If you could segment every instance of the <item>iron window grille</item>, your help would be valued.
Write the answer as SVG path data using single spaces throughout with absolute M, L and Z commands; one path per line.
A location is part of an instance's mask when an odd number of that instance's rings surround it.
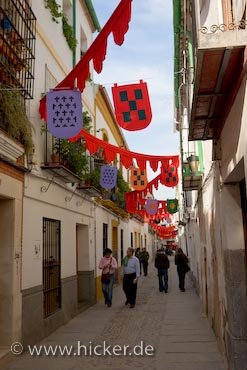
M 34 72 L 35 48 L 36 22 L 36 18 L 29 4 L 28 0 L 0 0 L 0 87 L 3 89 L 10 89 L 19 90 L 26 99 L 33 98 Z

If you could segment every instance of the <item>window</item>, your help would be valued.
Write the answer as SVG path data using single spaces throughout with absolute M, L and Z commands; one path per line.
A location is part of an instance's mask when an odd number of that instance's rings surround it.
M 134 248 L 137 248 L 137 232 L 135 232 L 134 235 Z
M 55 137 L 48 131 L 47 130 L 43 136 L 45 151 L 45 163 L 49 162 L 51 157 L 53 153 L 53 149 L 55 144 Z M 55 87 L 58 83 L 58 81 L 48 68 L 47 64 L 45 64 L 45 68 L 44 87 L 44 94 L 46 93 Z
M 55 87 L 58 83 L 58 81 L 51 72 L 48 67 L 46 63 L 45 65 L 45 71 L 44 88 L 44 92 L 46 93 L 51 89 Z
M 44 317 L 49 316 L 54 313 L 61 308 L 61 232 L 60 221 L 46 218 L 43 218 L 43 283 L 44 305 Z
M 133 248 L 133 232 L 131 232 L 131 248 Z
M 86 35 L 84 31 L 81 26 L 80 31 L 80 53 L 82 58 L 83 56 L 86 52 L 88 47 L 87 46 L 87 40 Z
M 67 18 L 69 25 L 72 25 L 73 23 L 73 13 L 72 4 L 70 0 L 63 0 L 63 11 L 65 15 Z
M 108 246 L 108 224 L 103 223 L 103 253 L 104 251 Z

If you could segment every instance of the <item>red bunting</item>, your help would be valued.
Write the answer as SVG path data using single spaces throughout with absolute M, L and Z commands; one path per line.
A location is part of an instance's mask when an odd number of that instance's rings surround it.
M 174 239 L 177 235 L 178 232 L 175 226 L 174 225 L 170 226 L 163 226 L 157 225 L 153 223 L 151 225 L 152 229 L 156 231 L 156 233 L 160 238 L 165 239 Z
M 54 89 L 72 89 L 76 86 L 82 92 L 85 87 L 85 82 L 89 75 L 89 64 L 92 59 L 94 68 L 97 73 L 101 73 L 103 66 L 103 62 L 106 56 L 108 37 L 112 32 L 115 43 L 120 46 L 124 41 L 124 36 L 128 30 L 131 17 L 131 4 L 132 0 L 121 0 L 121 1 L 95 40 L 84 55 L 70 73 L 65 77 L 63 81 L 58 84 Z M 41 118 L 47 121 L 46 114 L 46 99 L 45 97 L 40 100 L 40 106 L 39 110 Z M 75 82 L 77 79 L 77 85 Z
M 141 170 L 145 170 L 147 162 L 154 164 L 155 163 L 161 163 L 161 168 L 167 169 L 169 165 L 173 165 L 177 168 L 179 164 L 179 159 L 178 155 L 172 156 L 159 156 L 143 154 L 138 153 L 126 150 L 126 149 L 115 146 L 107 142 L 97 138 L 84 130 L 80 130 L 82 131 L 74 137 L 69 139 L 69 141 L 77 141 L 83 136 L 86 142 L 86 146 L 90 153 L 90 154 L 94 154 L 100 148 L 104 149 L 105 157 L 106 161 L 111 162 L 114 157 L 114 153 L 120 155 L 120 160 L 124 167 L 127 168 L 131 167 L 134 159 L 137 161 L 138 165 Z M 150 186 L 153 187 L 158 188 L 158 184 L 161 178 L 160 174 L 159 179 L 155 179 L 150 182 Z

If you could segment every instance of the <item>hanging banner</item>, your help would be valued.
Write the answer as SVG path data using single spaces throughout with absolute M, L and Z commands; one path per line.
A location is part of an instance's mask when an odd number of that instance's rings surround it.
M 89 66 L 91 60 L 94 68 L 98 74 L 102 71 L 104 61 L 106 57 L 108 37 L 112 33 L 115 43 L 120 46 L 123 44 L 125 35 L 129 28 L 129 23 L 131 19 L 131 4 L 132 0 L 121 0 L 119 4 L 111 16 L 94 41 L 77 64 L 65 78 L 54 88 L 68 88 L 73 89 L 75 84 L 81 92 L 84 90 L 86 81 L 89 76 Z M 40 106 L 39 110 L 41 119 L 47 120 L 46 113 L 46 97 L 43 97 L 40 101 Z
M 137 200 L 136 197 L 130 196 L 128 195 L 131 193 L 124 193 L 125 203 L 126 210 L 127 212 L 135 214 L 137 210 L 138 206 Z
M 149 215 L 153 215 L 157 214 L 158 210 L 158 208 L 159 202 L 156 200 L 151 199 L 147 199 L 145 207 L 146 211 Z
M 132 167 L 130 173 L 130 183 L 133 189 L 141 191 L 142 190 L 143 190 L 147 187 L 148 181 L 147 177 L 146 170 L 141 170 L 140 168 L 136 168 Z
M 175 187 L 178 183 L 178 178 L 177 165 L 176 167 L 173 163 L 171 166 L 170 164 L 167 168 L 163 168 L 162 175 L 162 179 L 161 183 L 166 186 L 169 187 Z
M 82 108 L 81 95 L 80 91 L 72 90 L 54 90 L 47 93 L 47 127 L 48 131 L 58 138 L 68 138 L 72 137 L 76 135 L 81 131 L 82 127 Z
M 176 199 L 170 199 L 172 200 L 167 199 L 167 211 L 171 214 L 173 214 L 177 212 L 178 200 Z
M 115 167 L 110 166 L 106 165 L 102 165 L 100 171 L 100 186 L 103 188 L 108 189 L 112 189 L 116 186 L 117 180 L 117 168 Z
M 146 83 L 141 80 L 139 84 L 135 84 L 120 86 L 116 84 L 112 88 L 113 99 L 115 110 L 116 118 L 119 126 L 126 130 L 130 131 L 134 131 L 141 130 L 147 127 L 150 123 L 152 119 L 152 114 L 148 91 Z
M 159 178 L 162 178 L 162 184 L 164 184 L 164 170 L 168 167 L 169 163 L 177 169 L 179 165 L 179 155 L 169 156 L 160 156 L 144 154 L 133 152 L 126 149 L 115 146 L 94 136 L 90 134 L 84 130 L 81 130 L 79 134 L 74 137 L 69 139 L 69 141 L 73 142 L 77 141 L 80 137 L 84 137 L 86 142 L 86 146 L 90 153 L 90 154 L 94 154 L 100 148 L 104 148 L 105 158 L 108 158 L 108 154 L 111 161 L 114 157 L 114 153 L 120 155 L 120 160 L 124 167 L 127 168 L 131 167 L 134 158 L 136 161 L 138 166 L 141 170 L 145 170 L 147 162 L 149 161 L 151 168 L 156 168 L 157 164 L 160 164 L 163 171 L 160 177 L 155 178 L 152 182 L 152 186 L 157 188 L 159 183 Z

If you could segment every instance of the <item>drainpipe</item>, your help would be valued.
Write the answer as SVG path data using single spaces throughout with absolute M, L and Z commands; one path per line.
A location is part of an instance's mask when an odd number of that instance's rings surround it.
M 186 62 L 186 52 L 184 48 L 183 53 L 183 69 L 181 70 L 182 76 L 182 82 L 179 87 L 178 92 L 179 103 L 180 129 L 180 142 L 181 162 L 181 178 L 183 183 L 183 153 L 184 155 L 183 148 L 183 138 L 182 136 L 184 127 L 183 122 L 183 115 L 181 97 L 181 91 L 184 86 L 186 89 L 186 67 L 187 69 Z M 186 227 L 185 225 L 185 239 L 186 253 L 188 257 L 188 245 Z M 185 212 L 185 202 L 184 193 L 182 190 L 183 198 L 183 202 L 184 210 Z M 188 109 L 187 110 L 187 115 L 188 113 Z M 188 93 L 187 88 L 186 91 Z M 187 107 L 188 108 L 188 104 Z
M 76 39 L 76 0 L 73 0 L 72 6 L 73 12 L 73 35 Z M 74 51 L 73 49 L 72 61 L 73 67 L 75 66 L 76 62 L 76 47 Z

